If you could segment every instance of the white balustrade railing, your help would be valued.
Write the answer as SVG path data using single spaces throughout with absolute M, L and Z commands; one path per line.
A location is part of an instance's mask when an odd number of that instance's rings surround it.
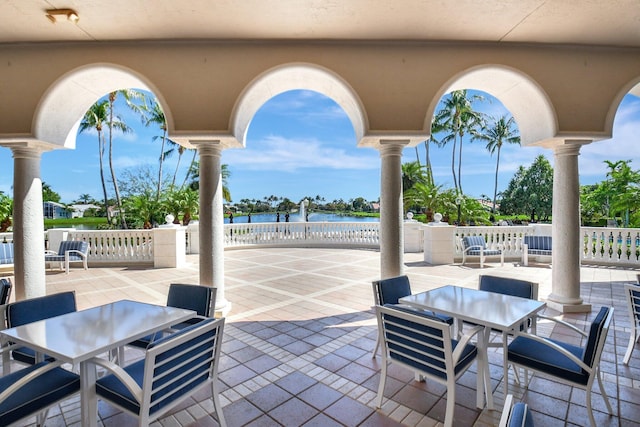
M 379 247 L 379 223 L 373 222 L 282 222 L 278 223 L 259 223 L 225 224 L 225 247 L 262 246 L 307 246 L 348 247 Z
M 224 228 L 224 243 L 226 248 L 236 248 L 256 246 L 275 246 L 379 248 L 380 244 L 379 234 L 380 224 L 376 222 L 363 223 L 357 222 L 283 222 L 279 223 L 258 223 L 226 224 Z M 153 230 L 69 230 L 68 239 L 89 241 L 89 263 L 124 263 L 129 264 L 154 262 L 153 238 Z M 581 227 L 581 237 L 579 242 L 581 261 L 586 264 L 613 265 L 640 267 L 640 228 L 631 228 Z M 525 235 L 551 235 L 551 225 L 530 225 L 528 226 L 489 226 L 457 227 L 453 233 L 454 241 L 452 245 L 455 260 L 461 258 L 460 238 L 469 235 L 482 235 L 490 247 L 502 247 L 505 251 L 505 259 L 519 259 L 522 254 L 522 240 Z M 0 242 L 13 242 L 13 233 L 0 233 Z M 187 230 L 187 241 L 198 241 L 197 236 L 190 236 L 191 230 Z
M 640 266 L 640 230 L 633 228 L 612 228 L 590 227 L 581 227 L 581 257 L 584 262 L 591 262 L 613 265 L 619 264 Z
M 88 259 L 90 263 L 153 263 L 153 244 L 152 240 L 153 230 L 75 230 L 69 231 L 68 240 L 83 240 L 89 242 L 89 255 Z

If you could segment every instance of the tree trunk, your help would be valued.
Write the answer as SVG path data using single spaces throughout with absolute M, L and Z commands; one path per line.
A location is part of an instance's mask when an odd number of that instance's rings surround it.
M 107 222 L 111 226 L 111 215 L 109 209 L 108 202 L 108 198 L 104 173 L 103 157 L 104 153 L 104 140 L 101 132 L 98 133 L 99 147 L 99 162 L 101 183 L 103 191 L 104 202 L 104 206 Z
M 115 93 L 112 93 L 109 98 L 110 106 L 109 134 L 109 163 L 110 171 L 113 182 L 117 206 L 119 211 L 120 225 L 122 229 L 127 229 L 127 226 L 125 218 L 116 177 L 114 168 L 113 167 L 113 158 L 112 154 L 113 150 L 113 112 L 115 97 Z

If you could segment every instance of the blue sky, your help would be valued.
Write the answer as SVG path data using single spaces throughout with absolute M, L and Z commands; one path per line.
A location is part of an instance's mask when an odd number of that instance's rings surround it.
M 245 149 L 230 149 L 223 152 L 222 163 L 228 164 L 231 174 L 229 185 L 234 203 L 244 199 L 260 199 L 272 195 L 287 197 L 296 202 L 305 197 L 320 195 L 328 201 L 341 198 L 345 200 L 362 197 L 368 200 L 378 200 L 380 188 L 380 159 L 377 151 L 370 148 L 357 148 L 352 126 L 344 112 L 330 99 L 311 91 L 291 91 L 272 98 L 258 111 L 250 125 Z M 42 179 L 60 194 L 63 202 L 70 203 L 86 192 L 99 200 L 101 196 L 96 133 L 89 132 L 78 135 L 76 150 L 58 150 L 42 154 Z M 632 169 L 640 169 L 640 151 L 637 138 L 640 128 L 640 98 L 626 96 L 620 106 L 615 120 L 613 139 L 593 143 L 582 148 L 579 160 L 581 186 L 603 180 L 606 172 L 604 160 L 632 160 Z M 118 112 L 133 129 L 133 133 L 116 135 L 114 139 L 114 166 L 118 174 L 126 169 L 149 168 L 157 169 L 161 142 L 151 140 L 161 132 L 156 128 L 145 128 L 134 114 L 122 107 Z M 478 197 L 482 194 L 492 195 L 495 169 L 495 156 L 491 157 L 482 142 L 474 142 L 463 146 L 462 187 L 467 195 Z M 504 190 L 519 165 L 529 166 L 538 154 L 543 154 L 554 164 L 551 150 L 531 147 L 506 146 L 502 148 L 498 191 Z M 451 147 L 431 149 L 435 180 L 446 188 L 452 188 L 451 165 Z M 0 191 L 12 195 L 13 163 L 10 149 L 0 147 Z M 506 110 L 495 98 L 483 94 L 490 102 L 477 103 L 474 108 L 494 116 L 505 114 Z M 177 175 L 177 182 L 181 183 L 192 154 L 186 152 Z M 172 176 L 179 156 L 174 155 L 165 161 L 165 173 Z M 405 148 L 402 162 L 414 161 L 416 156 L 414 148 Z M 418 149 L 422 163 L 425 155 L 422 143 Z

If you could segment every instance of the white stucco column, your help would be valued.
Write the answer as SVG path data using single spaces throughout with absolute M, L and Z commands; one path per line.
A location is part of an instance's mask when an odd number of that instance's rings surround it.
M 219 141 L 198 141 L 197 146 L 200 159 L 199 192 L 199 272 L 201 285 L 217 287 L 215 311 L 225 314 L 230 310 L 231 304 L 225 299 L 224 272 L 224 224 L 221 167 L 221 157 L 222 147 Z
M 581 146 L 590 142 L 581 140 L 567 140 L 554 147 L 554 170 L 553 193 L 552 226 L 552 292 L 549 296 L 547 302 L 550 308 L 563 312 L 591 312 L 591 306 L 584 303 L 580 296 L 580 229 L 578 155 Z
M 14 177 L 13 188 L 14 208 L 13 217 L 15 269 L 15 284 L 16 300 L 37 297 L 46 295 L 45 267 L 44 254 L 45 247 L 44 238 L 44 227 L 42 189 L 42 183 L 40 175 L 40 165 L 42 149 L 35 147 L 16 147 L 12 149 L 14 161 Z
M 380 208 L 380 242 L 381 264 L 381 278 L 387 278 L 402 275 L 404 268 L 403 258 L 404 248 L 403 225 L 402 180 L 401 160 L 403 148 L 408 144 L 409 140 L 381 140 L 379 148 L 381 159 L 381 185 Z

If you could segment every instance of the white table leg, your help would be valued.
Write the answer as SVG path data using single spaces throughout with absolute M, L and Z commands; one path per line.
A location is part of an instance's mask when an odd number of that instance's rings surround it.
M 95 367 L 85 361 L 80 363 L 81 396 L 81 414 L 82 426 L 91 427 L 97 427 L 97 398 L 95 386 L 96 378 L 96 371 Z
M 489 365 L 488 356 L 488 345 L 491 332 L 491 328 L 485 327 L 482 334 L 482 344 L 479 350 L 479 355 L 482 359 L 482 372 L 479 369 L 478 376 L 482 378 L 482 387 L 478 384 L 478 403 L 483 404 L 484 400 L 482 395 L 482 391 L 486 397 L 487 409 L 492 410 L 494 409 Z M 477 408 L 482 409 L 482 405 Z

